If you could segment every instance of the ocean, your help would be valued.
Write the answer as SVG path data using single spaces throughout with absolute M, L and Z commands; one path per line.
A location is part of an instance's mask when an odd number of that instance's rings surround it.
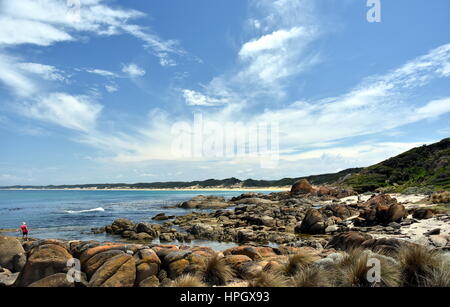
M 5 232 L 4 235 L 19 235 L 19 226 L 25 221 L 30 229 L 30 236 L 36 238 L 53 238 L 69 240 L 121 241 L 121 237 L 104 234 L 91 234 L 91 228 L 109 225 L 117 218 L 127 218 L 135 222 L 163 223 L 150 220 L 153 216 L 163 212 L 167 215 L 183 215 L 196 210 L 189 210 L 178 208 L 162 208 L 166 206 L 173 206 L 180 202 L 188 200 L 197 195 L 215 195 L 230 198 L 244 193 L 244 191 L 117 191 L 109 190 L 103 191 L 95 190 L 0 190 L 0 229 L 17 229 L 17 232 Z M 194 241 L 190 244 L 208 246 L 218 249 L 223 249 L 236 245 L 232 243 L 224 243 L 200 241 Z M 272 191 L 257 191 L 261 193 L 269 193 Z

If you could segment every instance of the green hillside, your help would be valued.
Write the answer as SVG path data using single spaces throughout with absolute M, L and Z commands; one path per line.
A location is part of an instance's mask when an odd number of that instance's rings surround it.
M 395 157 L 393 157 L 375 165 L 365 168 L 359 173 L 351 175 L 344 183 L 353 187 L 356 191 L 361 192 L 372 191 L 378 188 L 387 187 L 394 187 L 396 190 L 401 191 L 409 187 L 428 187 L 433 190 L 450 190 L 450 137 L 438 142 L 430 145 L 426 145 L 412 149 Z

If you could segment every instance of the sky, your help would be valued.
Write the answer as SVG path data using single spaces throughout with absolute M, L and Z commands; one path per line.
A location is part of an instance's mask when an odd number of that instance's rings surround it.
M 450 2 L 446 0 L 404 0 L 388 1 L 344 0 L 127 0 L 0 0 L 0 185 L 28 185 L 144 182 L 235 178 L 276 179 L 340 171 L 347 168 L 368 166 L 415 147 L 435 142 L 450 136 Z

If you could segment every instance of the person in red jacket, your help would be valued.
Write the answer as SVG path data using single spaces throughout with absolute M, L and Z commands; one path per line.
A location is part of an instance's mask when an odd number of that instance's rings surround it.
M 28 228 L 25 222 L 24 221 L 20 227 L 20 228 L 22 232 L 22 236 L 24 237 L 21 237 L 25 240 L 28 240 Z

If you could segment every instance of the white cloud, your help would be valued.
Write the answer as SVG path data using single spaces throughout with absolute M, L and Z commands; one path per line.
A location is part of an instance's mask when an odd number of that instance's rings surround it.
M 38 98 L 35 102 L 29 103 L 22 107 L 21 110 L 23 114 L 29 117 L 61 126 L 67 128 L 84 132 L 87 132 L 95 128 L 97 119 L 102 109 L 102 106 L 91 101 L 88 97 L 80 96 L 74 96 L 64 93 L 53 93 L 46 96 Z
M 183 96 L 187 104 L 193 106 L 215 106 L 224 104 L 228 102 L 229 101 L 225 98 L 216 98 L 207 96 L 200 93 L 192 90 L 184 89 L 183 91 L 182 89 Z
M 450 112 L 450 97 L 446 97 L 441 99 L 435 100 L 429 102 L 425 105 L 421 107 L 416 108 L 414 113 L 415 114 L 411 115 L 411 120 L 417 121 L 419 120 L 437 117 L 443 114 Z
M 418 142 L 405 143 L 397 142 L 367 142 L 347 146 L 340 146 L 324 149 L 310 150 L 299 154 L 285 155 L 281 159 L 288 161 L 297 161 L 313 159 L 328 159 L 332 158 L 336 159 L 349 159 L 360 161 L 354 165 L 369 165 L 380 162 L 386 158 L 394 156 L 406 151 L 424 144 L 423 142 L 418 143 Z
M 241 104 L 269 103 L 274 104 L 286 96 L 286 88 L 290 81 L 315 65 L 321 60 L 318 53 L 312 49 L 312 45 L 321 35 L 319 24 L 313 17 L 315 2 L 310 0 L 293 0 L 287 1 L 283 0 L 271 1 L 261 0 L 263 1 L 251 1 L 251 6 L 257 9 L 246 23 L 251 25 L 250 38 L 240 46 L 235 67 L 213 78 L 204 88 L 204 95 L 212 97 L 222 97 L 219 92 L 227 92 L 227 96 L 231 100 Z
M 256 56 L 263 51 L 278 49 L 283 49 L 288 41 L 294 39 L 298 38 L 305 34 L 306 29 L 299 27 L 294 27 L 288 30 L 282 29 L 263 36 L 257 39 L 249 41 L 243 45 L 239 53 L 239 56 L 244 59 Z
M 65 78 L 60 70 L 59 71 L 56 67 L 49 65 L 42 64 L 36 63 L 19 63 L 18 66 L 20 69 L 33 74 L 41 75 L 45 80 L 56 81 L 61 81 L 65 80 Z
M 17 59 L 8 55 L 0 53 L 0 81 L 5 84 L 12 89 L 15 94 L 19 96 L 28 96 L 35 92 L 37 88 L 36 83 L 26 76 L 24 72 L 17 69 L 17 67 L 19 64 Z
M 48 24 L 39 21 L 14 18 L 6 16 L 0 16 L 0 27 L 3 31 L 0 31 L 0 45 L 7 45 L 32 44 L 43 46 L 48 46 L 56 42 L 73 40 L 73 37 L 68 33 Z M 7 2 L 12 3 L 19 2 L 21 1 L 5 1 L 1 3 Z
M 130 23 L 128 21 L 147 16 L 142 12 L 128 9 L 112 8 L 105 4 L 103 0 L 82 0 L 79 8 L 70 8 L 65 1 L 55 0 L 21 0 L 19 1 L 0 1 L 0 8 L 0 30 L 0 45 L 10 46 L 24 44 L 32 44 L 42 46 L 48 46 L 58 42 L 77 40 L 76 33 L 83 32 L 89 32 L 103 36 L 108 36 L 128 33 L 143 41 L 145 47 L 150 49 L 161 61 L 161 65 L 171 65 L 176 63 L 169 57 L 173 54 L 181 55 L 185 52 L 177 46 L 178 42 L 171 40 L 164 40 L 140 26 Z
M 106 85 L 105 88 L 109 93 L 112 93 L 118 91 L 118 87 L 115 85 Z
M 132 77 L 141 77 L 145 75 L 146 73 L 146 71 L 142 68 L 133 63 L 129 63 L 131 64 L 124 65 L 122 69 L 122 71 Z
M 119 76 L 117 74 L 110 71 L 99 69 L 87 69 L 86 71 L 89 73 L 95 74 L 106 77 L 110 77 L 115 78 Z

